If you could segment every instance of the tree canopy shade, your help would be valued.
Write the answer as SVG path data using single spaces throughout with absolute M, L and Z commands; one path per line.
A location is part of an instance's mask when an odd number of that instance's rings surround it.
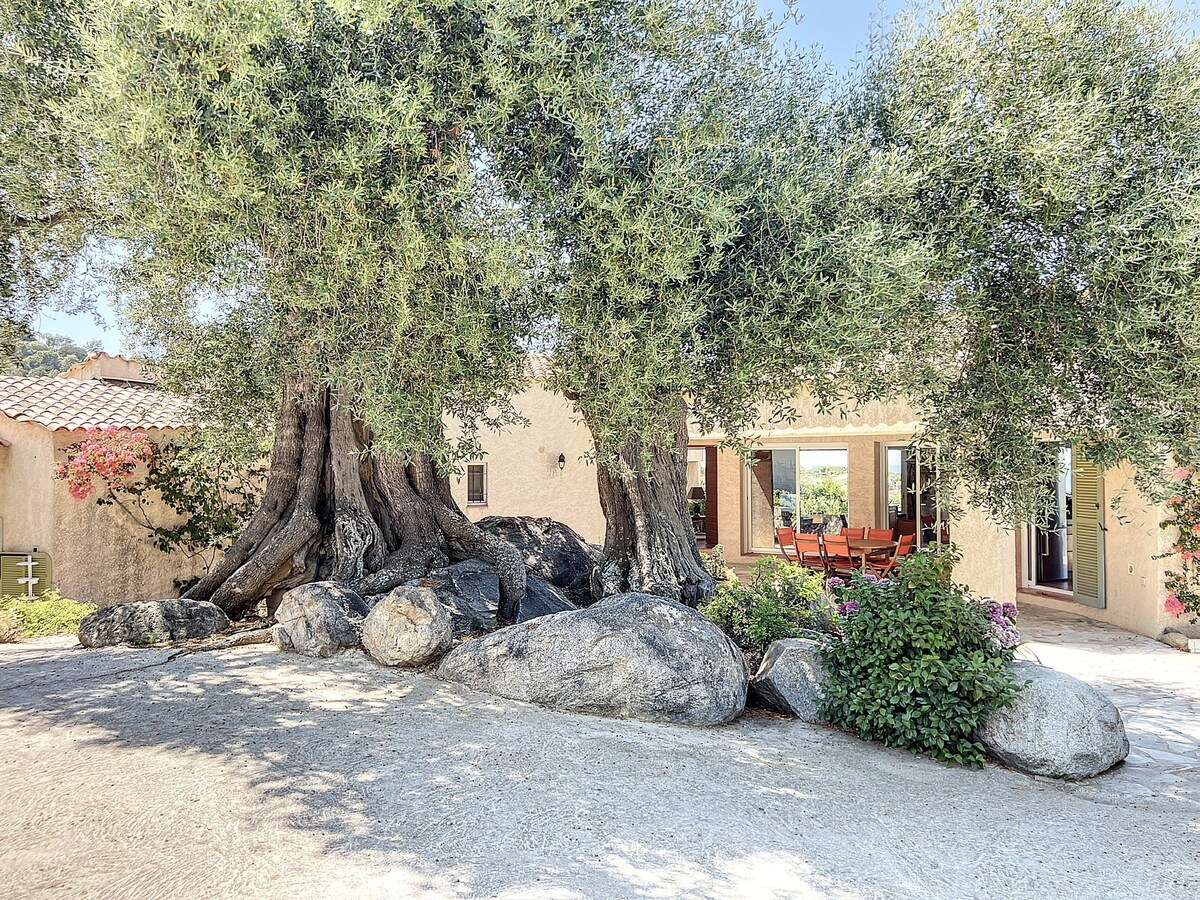
M 511 617 L 524 586 L 524 570 L 516 551 L 469 524 L 449 495 L 448 468 L 477 449 L 476 428 L 513 420 L 507 396 L 520 387 L 533 306 L 529 286 L 548 265 L 544 235 L 510 185 L 515 165 L 557 178 L 574 166 L 573 136 L 558 125 L 572 106 L 589 110 L 625 53 L 647 60 L 690 22 L 686 7 L 652 2 L 544 3 L 533 9 L 521 2 L 339 2 L 118 3 L 96 0 L 82 35 L 87 71 L 70 111 L 87 170 L 114 211 L 108 226 L 129 250 L 121 283 L 131 319 L 146 345 L 163 359 L 165 382 L 210 400 L 209 417 L 237 421 L 277 403 L 275 451 L 262 507 L 213 573 L 189 592 L 235 611 L 300 581 L 329 576 L 372 594 L 423 572 L 453 551 L 491 558 L 502 574 L 502 617 Z M 453 443 L 442 435 L 445 415 L 463 424 Z
M 834 115 L 829 84 L 816 60 L 778 52 L 772 27 L 745 5 L 692 4 L 688 26 L 670 32 L 675 41 L 623 56 L 607 70 L 602 93 L 567 99 L 559 109 L 575 150 L 551 192 L 539 183 L 529 202 L 540 211 L 561 263 L 547 290 L 555 386 L 572 398 L 595 439 L 602 504 L 607 518 L 605 590 L 648 590 L 696 603 L 711 591 L 712 579 L 700 564 L 684 498 L 688 414 L 737 441 L 759 424 L 763 403 L 783 415 L 806 377 L 824 399 L 864 389 L 852 376 L 866 362 L 874 372 L 888 321 L 922 285 L 921 248 L 907 222 L 887 218 L 911 190 L 907 169 L 868 142 L 866 130 L 846 127 Z
M 1042 486 L 1056 474 L 1056 442 L 1072 442 L 1098 464 L 1133 463 L 1146 478 L 1163 471 L 1167 454 L 1195 448 L 1200 432 L 1200 59 L 1192 22 L 1151 4 L 1094 0 L 968 0 L 904 20 L 872 65 L 864 106 L 880 146 L 906 156 L 921 181 L 912 212 L 939 258 L 911 323 L 918 329 L 898 338 L 892 351 L 905 359 L 903 385 L 930 422 L 926 437 L 940 445 L 942 473 L 970 485 L 976 498 L 1008 520 L 1036 511 Z
M 89 232 L 86 223 L 94 208 L 73 142 L 62 127 L 62 105 L 74 92 L 79 54 L 76 8 L 61 0 L 3 0 L 0 4 L 0 292 L 0 356 L 11 353 L 18 339 L 30 339 L 29 321 L 38 306 L 50 300 L 79 263 L 79 253 Z M 79 305 L 79 298 L 63 292 L 56 299 L 60 305 Z

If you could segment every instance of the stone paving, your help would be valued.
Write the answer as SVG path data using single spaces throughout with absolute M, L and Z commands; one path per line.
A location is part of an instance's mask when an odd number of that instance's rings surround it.
M 1119 802 L 1148 797 L 1169 797 L 1200 806 L 1200 655 L 1182 652 L 1150 639 L 1083 616 L 1021 604 L 1018 622 L 1025 640 L 1017 655 L 1078 676 L 1105 692 L 1121 710 L 1132 749 L 1125 764 L 1108 775 L 1073 787 L 1076 792 L 1094 794 L 1094 799 Z

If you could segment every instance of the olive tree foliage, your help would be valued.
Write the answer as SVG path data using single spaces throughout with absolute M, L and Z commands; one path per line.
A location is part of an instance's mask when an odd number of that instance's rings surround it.
M 687 20 L 658 0 L 488 0 L 484 2 L 183 2 L 93 0 L 81 40 L 87 62 L 70 118 L 90 176 L 113 211 L 105 226 L 128 250 L 120 281 L 126 317 L 145 348 L 160 360 L 163 383 L 204 399 L 205 422 L 275 430 L 274 448 L 262 504 L 221 562 L 187 595 L 211 600 L 236 613 L 305 580 L 328 577 L 375 594 L 460 554 L 491 558 L 500 573 L 502 620 L 516 616 L 526 577 L 517 551 L 467 522 L 450 495 L 448 472 L 478 450 L 477 430 L 516 419 L 507 397 L 521 387 L 536 285 L 548 270 L 547 242 L 524 194 L 511 188 L 520 171 L 557 174 L 571 169 L 574 146 L 563 116 L 603 91 L 605 69 L 631 48 L 644 54 Z M 441 425 L 450 416 L 460 425 L 448 440 Z
M 668 39 L 611 61 L 594 95 L 569 98 L 558 111 L 573 150 L 548 189 L 538 180 L 532 203 L 557 250 L 557 275 L 545 283 L 554 386 L 572 399 L 594 440 L 602 504 L 608 521 L 603 590 L 647 590 L 696 604 L 712 591 L 712 580 L 701 564 L 685 508 L 688 417 L 707 430 L 721 430 L 731 443 L 748 443 L 769 418 L 794 418 L 793 400 L 805 385 L 823 402 L 872 393 L 885 366 L 878 348 L 921 284 L 923 248 L 907 222 L 890 215 L 912 191 L 907 167 L 838 118 L 835 89 L 814 59 L 779 52 L 773 25 L 742 4 L 693 3 L 664 8 L 681 20 Z
M 31 339 L 30 320 L 37 309 L 47 303 L 77 307 L 82 303 L 71 277 L 85 260 L 81 255 L 88 232 L 87 223 L 95 202 L 81 173 L 75 148 L 62 128 L 61 105 L 75 90 L 79 48 L 74 5 L 58 0 L 3 0 L 0 4 L 0 356 L 10 355 L 17 341 Z
M 502 153 L 535 159 L 558 153 L 558 136 L 540 125 L 545 110 L 535 99 L 562 72 L 588 72 L 592 56 L 612 42 L 581 40 L 580 21 L 596 36 L 634 24 L 620 3 L 311 2 L 300 0 L 163 3 L 157 1 L 95 2 L 82 38 L 91 64 L 71 113 L 91 171 L 117 212 L 108 226 L 129 248 L 121 280 L 127 315 L 144 345 L 160 358 L 164 383 L 203 398 L 210 421 L 275 423 L 274 453 L 262 506 L 220 564 L 188 594 L 237 610 L 307 579 L 332 578 L 374 594 L 461 553 L 490 558 L 501 572 L 502 618 L 512 618 L 525 585 L 524 566 L 515 550 L 469 524 L 450 496 L 448 473 L 459 460 L 478 451 L 477 428 L 515 420 L 507 397 L 521 387 L 530 314 L 531 231 L 502 187 L 496 160 Z M 461 423 L 453 440 L 442 435 L 447 416 Z
M 881 147 L 907 156 L 921 180 L 912 211 L 938 257 L 910 322 L 917 327 L 895 344 L 904 386 L 929 423 L 924 438 L 939 445 L 942 475 L 967 485 L 975 499 L 1007 521 L 1037 514 L 1045 483 L 1056 475 L 1058 443 L 1071 442 L 1097 464 L 1131 463 L 1150 488 L 1170 453 L 1194 449 L 1200 436 L 1200 49 L 1191 22 L 1152 4 L 1089 0 L 958 0 L 904 19 L 872 64 L 862 107 Z

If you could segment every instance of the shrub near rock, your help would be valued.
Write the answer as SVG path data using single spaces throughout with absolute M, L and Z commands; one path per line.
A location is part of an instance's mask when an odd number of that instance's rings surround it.
M 973 736 L 992 713 L 1014 703 L 1020 688 L 1007 664 L 1013 651 L 994 636 L 986 607 L 949 579 L 955 556 L 946 551 L 914 553 L 900 568 L 897 577 L 883 581 L 858 578 L 839 590 L 842 635 L 826 639 L 821 656 L 826 670 L 820 712 L 828 721 L 857 731 L 862 738 L 930 754 L 940 760 L 978 766 L 985 760 L 983 745 Z
M 420 666 L 437 659 L 451 648 L 453 639 L 450 614 L 430 588 L 402 586 L 392 591 L 372 607 L 364 622 L 362 634 L 363 647 L 374 660 L 388 666 Z

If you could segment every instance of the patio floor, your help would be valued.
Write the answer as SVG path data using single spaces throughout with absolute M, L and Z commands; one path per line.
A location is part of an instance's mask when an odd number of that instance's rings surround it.
M 1017 654 L 1074 675 L 1097 686 L 1121 709 L 1132 748 L 1120 778 L 1098 779 L 1093 785 L 1097 790 L 1131 798 L 1155 795 L 1173 797 L 1200 805 L 1200 654 L 1183 653 L 1154 640 L 1081 616 L 1022 603 L 1018 623 L 1026 642 Z
M 873 745 L 841 732 L 755 713 L 720 729 L 695 729 L 559 714 L 446 685 L 424 675 L 378 668 L 359 653 L 318 661 L 254 646 L 169 660 L 165 650 L 85 651 L 53 639 L 0 647 L 0 897 L 190 898 L 238 897 L 465 898 L 1152 897 L 1195 899 L 1200 891 L 1200 800 L 1194 790 L 1199 659 L 1105 627 L 1028 609 L 1022 613 L 1032 652 L 1109 690 L 1127 712 L 1134 749 L 1130 764 L 1083 785 L 1029 778 L 997 767 L 965 771 Z

